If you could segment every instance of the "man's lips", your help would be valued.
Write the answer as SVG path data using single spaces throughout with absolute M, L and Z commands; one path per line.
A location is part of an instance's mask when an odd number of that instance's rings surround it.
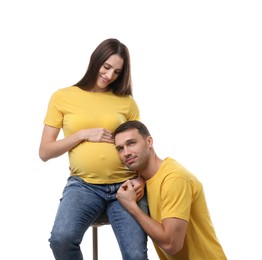
M 131 157 L 129 158 L 128 158 L 124 161 L 128 164 L 130 164 L 134 163 L 135 159 L 135 157 Z

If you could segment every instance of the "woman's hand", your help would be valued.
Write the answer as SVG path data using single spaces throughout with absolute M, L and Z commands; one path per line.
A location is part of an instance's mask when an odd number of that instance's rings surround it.
M 114 142 L 112 134 L 110 131 L 103 128 L 93 128 L 89 129 L 84 129 L 79 131 L 79 135 L 80 135 L 82 140 L 84 141 L 95 142 L 103 142 L 112 143 Z
M 40 158 L 44 161 L 57 157 L 72 149 L 84 141 L 94 142 L 98 142 L 113 143 L 113 138 L 111 132 L 103 128 L 98 128 L 84 129 L 77 132 L 61 140 L 57 140 L 60 130 L 61 129 L 45 125 L 43 130 L 42 137 L 39 149 L 39 154 Z

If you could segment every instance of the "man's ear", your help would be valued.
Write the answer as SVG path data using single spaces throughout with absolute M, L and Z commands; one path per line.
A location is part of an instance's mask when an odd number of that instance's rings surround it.
M 153 147 L 153 138 L 150 136 L 147 137 L 147 142 L 149 147 Z

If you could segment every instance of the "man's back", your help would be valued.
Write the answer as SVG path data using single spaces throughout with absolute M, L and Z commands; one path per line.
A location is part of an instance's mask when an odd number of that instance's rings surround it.
M 157 251 L 159 255 L 160 259 L 174 259 L 211 260 L 219 260 L 226 259 L 222 248 L 216 236 L 214 228 L 212 224 L 208 210 L 202 185 L 197 179 L 197 178 L 188 171 L 181 165 L 171 158 L 167 158 L 162 163 L 157 173 L 150 179 L 146 183 L 147 187 L 149 208 L 151 217 L 161 223 L 163 219 L 170 218 L 179 218 L 187 221 L 188 225 L 183 248 L 175 257 L 169 256 L 155 245 Z

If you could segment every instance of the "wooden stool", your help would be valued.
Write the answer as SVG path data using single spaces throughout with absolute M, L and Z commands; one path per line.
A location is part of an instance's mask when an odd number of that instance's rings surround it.
M 91 226 L 92 226 L 92 230 L 93 248 L 93 260 L 98 260 L 98 231 L 97 229 L 99 226 L 108 225 L 110 224 L 108 218 L 106 214 L 106 212 L 103 212 L 95 221 Z

